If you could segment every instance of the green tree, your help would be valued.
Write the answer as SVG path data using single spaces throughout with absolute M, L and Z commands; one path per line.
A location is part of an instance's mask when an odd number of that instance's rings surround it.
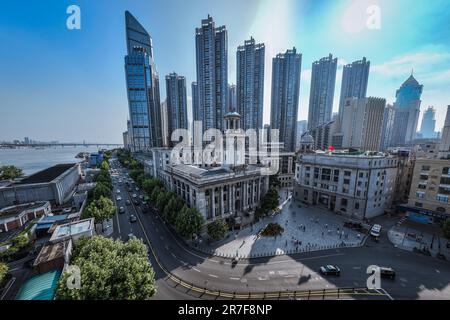
M 103 171 L 109 171 L 109 165 L 108 161 L 104 160 L 103 160 L 100 165 L 100 169 Z
M 0 180 L 9 180 L 18 178 L 23 176 L 23 172 L 22 169 L 12 165 L 6 165 L 0 167 Z
M 142 187 L 145 192 L 149 195 L 151 195 L 155 187 L 162 188 L 163 188 L 163 184 L 160 180 L 152 178 L 145 178 L 143 182 L 142 183 Z
M 151 194 L 150 195 L 150 199 L 153 204 L 156 204 L 157 199 L 162 190 L 159 188 L 154 188 Z
M 163 212 L 164 209 L 170 200 L 172 196 L 171 193 L 167 192 L 161 191 L 158 196 L 155 204 L 157 209 L 161 212 Z
M 171 198 L 169 200 L 162 213 L 165 217 L 171 224 L 175 224 L 175 220 L 178 213 L 180 213 L 183 208 L 184 204 L 181 199 L 177 196 L 173 194 L 171 194 Z
M 113 217 L 116 211 L 116 208 L 110 198 L 104 197 L 100 197 L 100 198 L 89 203 L 84 210 L 83 217 L 91 217 L 95 218 L 96 223 L 100 223 L 104 221 Z
M 442 228 L 443 230 L 444 236 L 448 239 L 450 239 L 450 219 L 447 219 L 443 224 Z
M 193 208 L 189 208 L 186 206 L 184 206 L 180 214 L 177 215 L 175 221 L 175 227 L 179 233 L 181 235 L 186 238 L 191 238 L 194 233 L 199 234 L 201 230 L 204 223 L 203 216 L 199 213 L 197 209 Z
M 141 240 L 133 239 L 125 243 L 119 240 L 114 240 L 104 237 L 97 236 L 90 238 L 81 238 L 78 242 L 75 248 L 71 264 L 80 267 L 81 285 L 80 289 L 69 289 L 66 284 L 70 273 L 64 273 L 59 280 L 56 294 L 56 298 L 60 300 L 146 300 L 153 296 L 156 292 L 154 276 L 154 272 L 148 261 L 147 249 Z
M 3 263 L 0 262 L 0 288 L 1 288 L 6 278 L 6 276 L 8 272 L 9 268 L 7 264 Z
M 224 219 L 217 219 L 207 225 L 207 232 L 211 239 L 215 240 L 219 240 L 224 238 L 228 230 L 228 226 Z
M 12 246 L 14 247 L 19 251 L 26 247 L 29 243 L 30 241 L 28 237 L 25 233 L 21 234 L 20 234 L 12 239 L 11 242 Z
M 110 198 L 112 194 L 110 187 L 104 183 L 98 181 L 94 189 L 93 190 L 93 196 L 96 200 L 101 198 L 102 197 Z
M 111 177 L 108 171 L 103 171 L 103 170 L 96 174 L 94 178 L 94 182 L 101 183 L 107 186 L 112 190 L 112 184 Z

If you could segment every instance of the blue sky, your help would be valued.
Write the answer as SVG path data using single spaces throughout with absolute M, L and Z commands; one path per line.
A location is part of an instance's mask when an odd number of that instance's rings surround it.
M 264 123 L 270 120 L 270 95 L 271 57 L 294 46 L 303 54 L 299 114 L 299 119 L 306 119 L 308 110 L 310 73 L 312 62 L 331 53 L 339 59 L 334 108 L 337 111 L 343 64 L 366 57 L 372 62 L 367 95 L 383 97 L 392 104 L 396 90 L 414 69 L 415 78 L 424 86 L 422 110 L 432 104 L 437 110 L 437 126 L 440 131 L 444 121 L 446 105 L 450 105 L 450 7 L 447 0 L 340 0 L 164 0 L 59 0 L 19 1 L 2 2 L 0 16 L 0 140 L 21 139 L 26 136 L 40 140 L 122 142 L 121 133 L 125 130 L 128 111 L 126 96 L 123 60 L 125 53 L 124 11 L 129 9 L 153 36 L 155 58 L 161 78 L 161 99 L 166 97 L 164 76 L 173 71 L 186 76 L 189 84 L 195 80 L 195 49 L 194 30 L 208 13 L 212 15 L 217 25 L 227 25 L 229 40 L 229 82 L 235 82 L 235 53 L 237 46 L 252 36 L 258 41 L 266 44 L 265 110 Z M 66 25 L 66 8 L 74 3 L 81 8 L 81 30 L 67 30 Z M 375 4 L 380 8 L 381 27 L 378 31 L 366 28 L 367 8 Z M 192 95 L 188 85 L 188 96 Z

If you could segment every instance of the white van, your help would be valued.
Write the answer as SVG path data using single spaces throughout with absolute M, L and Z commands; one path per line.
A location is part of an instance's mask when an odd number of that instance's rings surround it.
M 382 226 L 378 224 L 374 224 L 371 229 L 370 231 L 370 235 L 372 235 L 374 237 L 379 237 L 381 232 Z

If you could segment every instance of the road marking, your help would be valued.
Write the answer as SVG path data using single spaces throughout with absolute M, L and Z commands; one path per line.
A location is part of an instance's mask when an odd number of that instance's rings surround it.
M 194 271 L 201 272 L 200 270 L 194 267 L 192 268 Z
M 177 258 L 175 254 L 173 253 L 170 254 L 175 258 Z
M 209 276 L 214 278 L 218 278 L 218 276 L 217 275 L 209 274 L 208 273 Z
M 247 279 L 243 278 L 241 280 L 242 283 L 247 283 Z
M 235 280 L 239 281 L 240 279 L 241 278 L 231 277 L 230 276 L 230 280 Z
M 286 275 L 282 277 L 286 278 L 293 278 L 297 276 L 292 274 L 290 275 Z
M 356 266 L 354 267 L 353 268 L 353 269 L 358 270 L 362 269 L 361 268 L 360 266 Z

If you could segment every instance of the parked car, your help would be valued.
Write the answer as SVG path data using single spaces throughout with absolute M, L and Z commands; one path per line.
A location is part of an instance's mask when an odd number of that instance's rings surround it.
M 370 231 L 370 235 L 377 238 L 379 237 L 381 232 L 381 227 L 382 229 L 381 225 L 377 224 L 374 224 L 371 229 Z
M 133 223 L 137 221 L 137 220 L 136 216 L 132 215 L 131 215 L 129 219 L 129 221 Z
M 332 275 L 339 276 L 340 274 L 340 270 L 338 266 L 334 265 L 327 265 L 325 266 L 321 266 L 319 270 L 321 274 L 326 275 Z
M 396 273 L 394 269 L 390 267 L 380 267 L 380 275 L 383 279 L 384 278 L 394 279 L 396 275 Z

